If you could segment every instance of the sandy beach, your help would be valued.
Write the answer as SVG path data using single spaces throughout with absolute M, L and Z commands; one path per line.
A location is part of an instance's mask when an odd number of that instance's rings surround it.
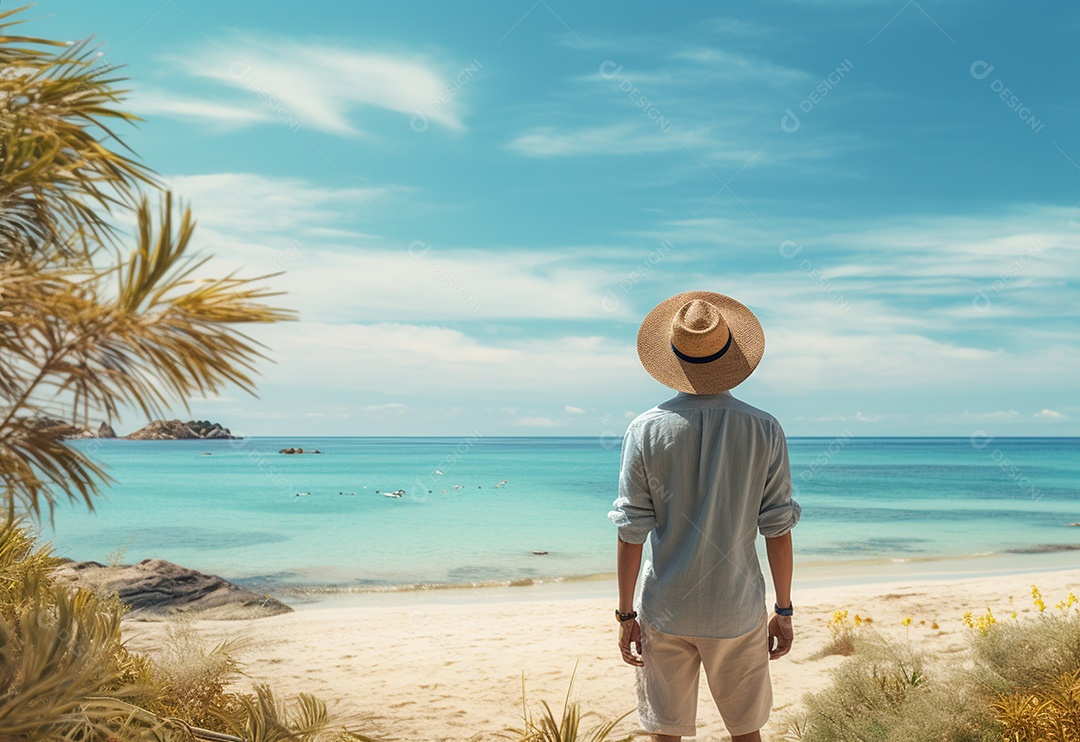
M 606 721 L 634 709 L 634 670 L 622 662 L 616 649 L 617 628 L 611 613 L 615 600 L 614 584 L 599 583 L 568 588 L 562 585 L 362 595 L 300 606 L 293 614 L 257 620 L 196 622 L 197 631 L 212 642 L 244 635 L 256 644 L 241 660 L 250 682 L 268 682 L 285 694 L 309 692 L 324 698 L 339 714 L 357 714 L 366 733 L 417 741 L 487 739 L 520 722 L 522 673 L 532 707 L 545 699 L 558 713 L 576 665 L 573 696 Z M 790 655 L 772 664 L 775 705 L 763 738 L 776 739 L 783 730 L 785 717 L 799 709 L 802 695 L 828 685 L 830 673 L 844 658 L 817 656 L 829 638 L 833 611 L 844 610 L 873 618 L 874 628 L 888 638 L 908 640 L 935 661 L 947 661 L 966 650 L 968 630 L 961 619 L 966 611 L 981 613 L 988 607 L 1004 620 L 1016 609 L 1021 618 L 1035 614 L 1030 597 L 1031 584 L 1038 584 L 1050 607 L 1080 584 L 1080 570 L 960 579 L 878 583 L 795 589 L 797 639 Z M 703 680 L 699 702 L 698 740 L 729 740 Z M 164 635 L 165 623 L 126 621 L 125 632 L 130 648 L 152 652 Z M 617 727 L 623 735 L 639 729 L 634 712 Z M 910 627 L 901 626 L 905 616 L 912 619 Z

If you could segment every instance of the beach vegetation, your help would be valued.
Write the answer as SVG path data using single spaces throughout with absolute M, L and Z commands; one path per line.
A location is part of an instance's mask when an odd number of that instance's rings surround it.
M 258 685 L 249 693 L 229 690 L 242 673 L 238 655 L 246 646 L 239 641 L 208 645 L 185 618 L 171 625 L 164 642 L 154 657 L 129 650 L 122 639 L 121 621 L 128 608 L 117 599 L 101 600 L 88 589 L 56 584 L 52 570 L 60 562 L 19 523 L 0 524 L 0 739 L 8 741 L 61 740 L 124 742 L 131 740 L 195 740 L 204 730 L 234 736 L 253 742 L 376 742 L 329 715 L 325 702 L 305 693 L 288 702 L 278 699 L 269 687 Z
M 523 726 L 519 728 L 510 728 L 499 736 L 516 742 L 631 742 L 635 738 L 634 734 L 616 739 L 612 736 L 615 728 L 632 710 L 614 719 L 597 722 L 587 729 L 582 726 L 583 721 L 595 713 L 582 710 L 580 701 L 571 701 L 574 671 L 571 677 L 561 714 L 557 715 L 546 701 L 541 701 L 541 710 L 534 714 L 528 705 L 524 676 L 522 676 L 522 714 Z
M 253 394 L 255 363 L 264 358 L 262 347 L 235 327 L 291 319 L 293 313 L 264 303 L 274 295 L 260 277 L 214 276 L 207 260 L 191 254 L 195 219 L 130 151 L 113 127 L 137 120 L 123 109 L 122 80 L 89 41 L 75 43 L 18 35 L 19 9 L 0 12 L 0 325 L 0 476 L 5 514 L 0 520 L 0 739 L 105 741 L 206 739 L 205 726 L 216 740 L 232 735 L 254 742 L 371 740 L 331 719 L 324 703 L 307 694 L 286 703 L 263 685 L 248 693 L 227 690 L 240 671 L 233 643 L 202 648 L 189 626 L 177 626 L 157 659 L 126 649 L 120 624 L 128 609 L 113 593 L 55 583 L 53 571 L 60 561 L 23 526 L 24 518 L 37 522 L 60 500 L 89 506 L 109 476 L 87 453 L 60 440 L 54 427 L 38 423 L 44 418 L 62 418 L 87 427 L 92 417 L 118 418 L 121 409 L 135 409 L 149 417 L 195 396 L 210 396 L 233 384 Z M 131 224 L 132 245 L 119 226 Z
M 155 174 L 129 150 L 115 127 L 137 120 L 123 109 L 123 81 L 89 41 L 74 43 L 16 35 L 19 9 L 0 12 L 0 214 L 0 469 L 8 523 L 24 512 L 38 520 L 60 497 L 88 505 L 108 476 L 86 453 L 57 439 L 55 432 L 36 423 L 43 418 L 58 418 L 89 427 L 91 418 L 118 419 L 121 409 L 135 409 L 151 418 L 194 396 L 212 396 L 231 384 L 253 393 L 255 363 L 265 357 L 259 344 L 236 329 L 238 325 L 289 320 L 293 313 L 263 302 L 277 293 L 267 288 L 262 278 L 213 277 L 207 259 L 191 254 L 195 224 L 191 211 L 161 187 Z M 133 224 L 131 244 L 119 225 Z
M 1072 607 L 1078 602 L 1072 593 L 1057 604 L 1058 612 L 1048 611 L 1040 590 L 1032 588 L 1033 617 L 999 621 L 988 607 L 983 614 L 966 613 L 961 620 L 969 630 L 969 652 L 951 661 L 929 663 L 908 641 L 890 641 L 874 631 L 855 630 L 846 620 L 846 610 L 834 614 L 835 635 L 842 630 L 848 633 L 852 652 L 834 671 L 830 687 L 804 697 L 804 711 L 789 720 L 783 739 L 802 742 L 853 742 L 870 739 L 892 742 L 927 739 L 961 742 L 1080 742 L 1080 613 Z M 911 621 L 900 622 L 907 630 Z

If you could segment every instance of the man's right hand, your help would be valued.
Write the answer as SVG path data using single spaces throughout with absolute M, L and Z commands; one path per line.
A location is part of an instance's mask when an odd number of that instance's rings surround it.
M 641 629 L 636 619 L 631 619 L 619 624 L 620 634 L 619 645 L 622 657 L 625 662 L 634 666 L 644 666 L 642 654 Z M 632 652 L 631 645 L 636 645 L 637 655 Z
M 769 655 L 771 660 L 778 659 L 789 652 L 793 642 L 793 635 L 792 616 L 780 616 L 774 614 L 768 626 Z

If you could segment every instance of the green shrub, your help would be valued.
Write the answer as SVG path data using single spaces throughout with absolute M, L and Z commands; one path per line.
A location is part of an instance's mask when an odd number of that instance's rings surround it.
M 1055 683 L 1061 677 L 1072 673 L 1080 667 L 1080 613 L 1061 603 L 1057 612 L 1041 611 L 1033 620 L 1000 620 L 973 634 L 973 649 L 976 660 L 988 683 L 1000 692 L 1031 689 Z
M 806 696 L 804 713 L 790 722 L 785 738 L 802 742 L 864 742 L 868 740 L 899 742 L 946 740 L 953 742 L 1000 742 L 1000 731 L 988 708 L 991 696 L 988 691 L 965 681 L 959 672 L 926 675 L 922 657 L 908 646 L 889 642 L 874 633 L 863 631 L 853 635 L 854 654 L 833 671 L 833 684 L 826 690 Z

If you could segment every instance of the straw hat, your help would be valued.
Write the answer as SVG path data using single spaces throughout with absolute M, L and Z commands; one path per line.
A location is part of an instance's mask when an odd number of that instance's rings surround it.
M 691 394 L 715 394 L 734 388 L 751 374 L 762 358 L 765 342 L 763 330 L 756 316 L 743 304 L 723 294 L 704 291 L 692 291 L 679 294 L 659 304 L 646 316 L 639 330 L 637 346 L 642 365 L 656 379 L 668 387 Z

